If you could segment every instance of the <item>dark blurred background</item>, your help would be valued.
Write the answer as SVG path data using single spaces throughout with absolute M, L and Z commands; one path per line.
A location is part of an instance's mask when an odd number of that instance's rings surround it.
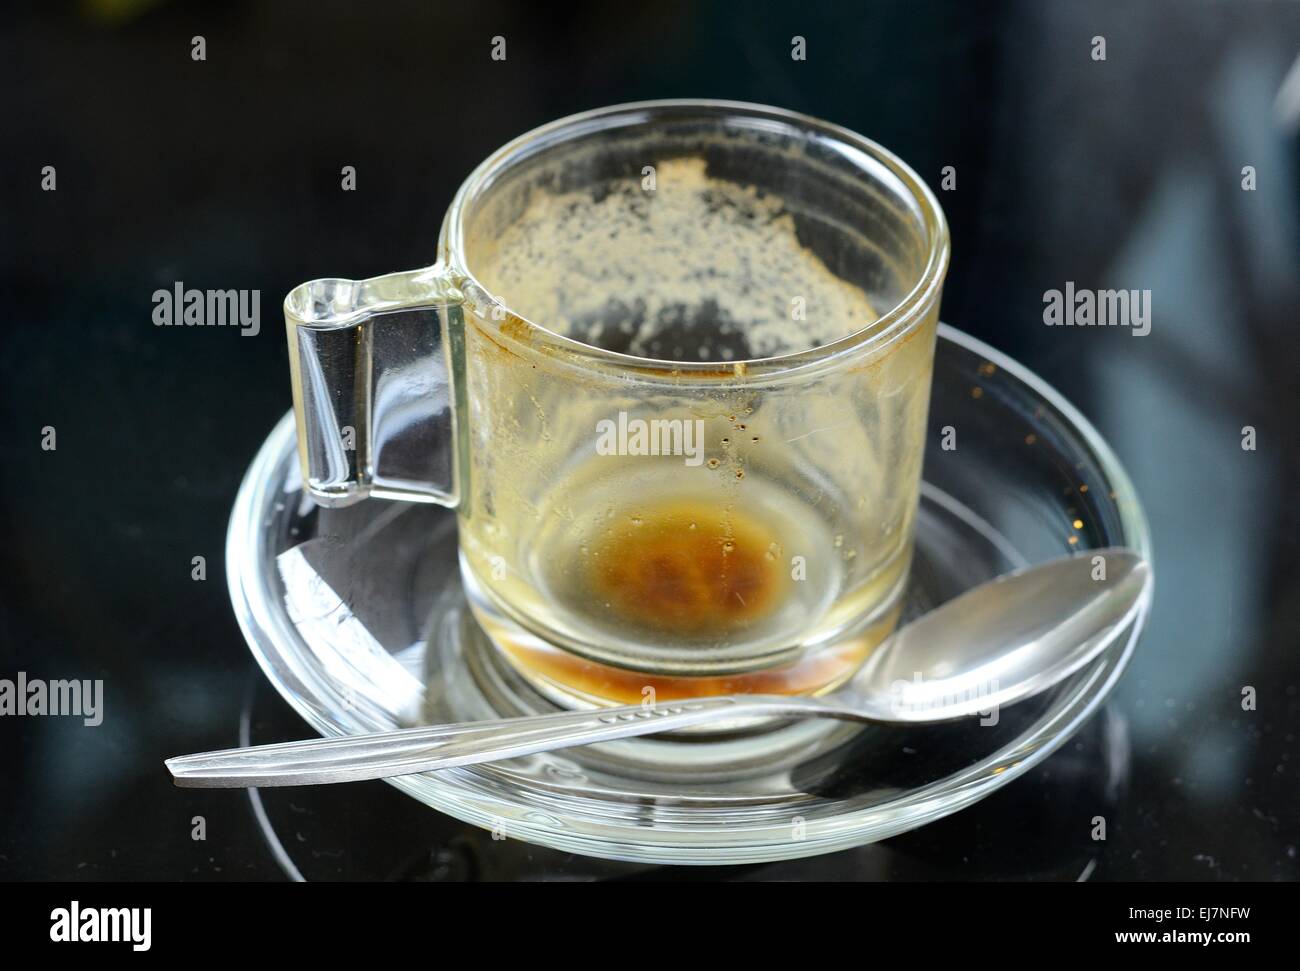
M 630 4 L 95 1 L 9 5 L 0 26 L 0 291 L 9 310 L 0 341 L 0 409 L 8 442 L 0 507 L 0 677 L 105 678 L 107 719 L 95 730 L 69 718 L 0 718 L 0 879 L 561 878 L 664 876 L 666 871 L 604 864 L 489 838 L 377 784 L 279 792 L 256 804 L 240 793 L 174 790 L 161 767 L 164 756 L 236 744 L 242 714 L 262 740 L 303 736 L 305 728 L 261 682 L 230 611 L 221 562 L 227 516 L 244 467 L 291 400 L 278 304 L 291 285 L 316 276 L 360 277 L 430 263 L 442 214 L 460 180 L 490 151 L 526 129 L 577 110 L 651 97 L 716 97 L 771 103 L 845 124 L 892 148 L 937 188 L 942 166 L 956 166 L 957 189 L 940 193 L 954 238 L 943 318 L 1021 360 L 1071 398 L 1108 438 L 1134 478 L 1153 526 L 1159 588 L 1150 626 L 1118 693 L 1075 742 L 983 803 L 913 834 L 829 858 L 708 873 L 735 877 L 1294 880 L 1300 870 L 1300 665 L 1296 503 L 1297 309 L 1300 305 L 1300 4 L 1255 2 L 1161 2 L 637 3 Z M 1043 327 L 1043 292 L 1072 280 L 1082 287 L 1151 288 L 1153 332 Z M 153 326 L 151 294 L 174 285 L 261 290 L 262 332 Z M 1058 823 L 1082 793 L 1100 792 L 1113 804 L 1109 840 L 1098 846 Z M 341 166 L 356 166 L 357 191 L 340 192 Z M 208 581 L 191 580 L 192 556 L 207 556 Z M 193 815 L 208 819 L 207 842 L 190 839 Z M 792 36 L 806 37 L 807 61 L 791 61 Z M 57 451 L 40 449 L 42 427 L 57 428 Z M 1258 710 L 1242 711 L 1242 686 L 1257 689 Z M 489 58 L 493 36 L 506 37 L 507 60 Z M 40 190 L 45 165 L 57 169 L 57 191 Z M 1257 428 L 1257 450 L 1240 448 L 1244 425 Z M 193 36 L 205 37 L 206 61 L 191 60 Z M 1242 190 L 1243 166 L 1254 166 L 1258 188 Z M 1091 58 L 1096 35 L 1106 37 L 1106 61 Z

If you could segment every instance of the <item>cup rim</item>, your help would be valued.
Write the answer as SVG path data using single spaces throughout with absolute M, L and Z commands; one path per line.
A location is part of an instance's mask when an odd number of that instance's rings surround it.
M 935 194 L 913 169 L 885 147 L 845 127 L 782 108 L 748 102 L 714 99 L 660 99 L 613 105 L 570 115 L 539 126 L 509 141 L 482 161 L 460 186 L 443 220 L 438 249 L 441 261 L 454 273 L 467 297 L 476 292 L 493 299 L 465 261 L 464 223 L 471 206 L 522 153 L 539 150 L 581 134 L 602 130 L 611 118 L 625 116 L 627 125 L 649 122 L 661 114 L 698 112 L 770 120 L 816 132 L 886 168 L 906 188 L 918 206 L 928 240 L 926 264 L 912 287 L 885 313 L 866 326 L 818 347 L 773 356 L 731 361 L 686 361 L 645 357 L 609 350 L 562 335 L 504 305 L 508 313 L 522 324 L 526 341 L 498 331 L 493 335 L 518 346 L 550 346 L 587 363 L 682 378 L 732 377 L 733 373 L 779 373 L 837 364 L 846 358 L 882 348 L 905 335 L 922 320 L 941 289 L 950 259 L 950 241 L 946 219 Z

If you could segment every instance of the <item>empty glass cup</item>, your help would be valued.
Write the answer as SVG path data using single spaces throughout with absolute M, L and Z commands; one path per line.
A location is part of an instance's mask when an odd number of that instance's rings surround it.
M 435 266 L 367 280 L 316 280 L 297 287 L 285 301 L 301 457 L 308 491 L 326 505 L 374 497 L 442 503 L 457 508 L 463 579 L 474 614 L 495 643 L 533 683 L 562 703 L 614 703 L 732 692 L 805 693 L 829 690 L 848 677 L 894 625 L 908 567 L 921 469 L 940 291 L 948 261 L 947 228 L 935 197 L 912 171 L 882 147 L 841 128 L 775 108 L 711 101 L 675 101 L 616 106 L 563 119 L 521 137 L 492 155 L 464 183 L 446 215 Z

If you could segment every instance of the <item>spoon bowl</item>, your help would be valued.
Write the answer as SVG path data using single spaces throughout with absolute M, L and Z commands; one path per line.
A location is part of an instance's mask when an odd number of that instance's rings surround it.
M 1140 606 L 1151 583 L 1150 565 L 1137 553 L 1120 549 L 1102 549 L 1015 571 L 971 589 L 902 628 L 876 649 L 848 684 L 822 700 L 829 705 L 872 715 L 874 721 L 915 724 L 947 721 L 1015 703 L 1058 684 L 1102 653 Z

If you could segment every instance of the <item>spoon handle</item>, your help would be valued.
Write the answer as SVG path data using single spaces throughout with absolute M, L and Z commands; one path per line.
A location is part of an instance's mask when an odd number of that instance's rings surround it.
M 508 758 L 620 738 L 664 732 L 708 722 L 777 714 L 825 714 L 821 705 L 808 699 L 765 696 L 721 696 L 647 706 L 635 705 L 480 722 L 410 728 L 384 733 L 280 743 L 182 756 L 166 761 L 177 786 L 212 788 L 325 784 L 391 777 Z

